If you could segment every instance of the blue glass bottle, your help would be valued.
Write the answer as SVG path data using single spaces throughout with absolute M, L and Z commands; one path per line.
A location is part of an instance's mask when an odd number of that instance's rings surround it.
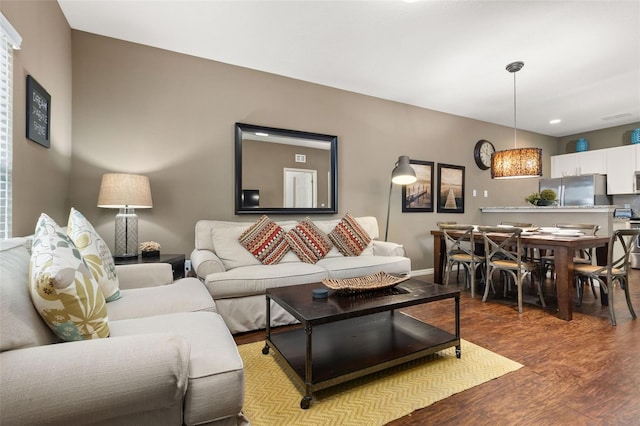
M 576 151 L 579 152 L 587 151 L 588 149 L 588 143 L 587 139 L 583 138 L 579 138 L 576 143 Z
M 636 144 L 640 143 L 640 128 L 635 128 L 631 133 L 631 142 L 632 144 Z

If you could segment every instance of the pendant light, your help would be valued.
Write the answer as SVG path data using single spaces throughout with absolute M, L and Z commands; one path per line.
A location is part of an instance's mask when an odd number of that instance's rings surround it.
M 514 78 L 514 149 L 495 152 L 492 156 L 491 165 L 491 175 L 492 179 L 504 179 L 534 177 L 542 176 L 542 150 L 539 148 L 517 148 L 516 101 L 516 73 L 523 68 L 525 62 L 517 61 L 511 63 L 506 66 L 506 70 L 513 74 Z

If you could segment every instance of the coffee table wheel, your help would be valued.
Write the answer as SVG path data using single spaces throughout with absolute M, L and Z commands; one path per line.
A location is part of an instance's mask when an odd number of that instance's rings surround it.
M 262 350 L 262 352 L 265 356 L 266 355 L 269 353 L 269 346 L 267 345 L 265 345 Z
M 300 407 L 303 409 L 307 409 L 310 407 L 311 403 L 311 397 L 303 397 L 300 403 Z
M 457 347 L 456 346 L 455 354 L 456 352 L 456 356 L 459 360 L 461 357 L 461 348 Z

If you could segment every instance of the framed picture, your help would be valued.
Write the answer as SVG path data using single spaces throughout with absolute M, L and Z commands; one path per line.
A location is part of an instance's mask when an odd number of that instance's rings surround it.
M 440 213 L 464 213 L 464 199 L 465 189 L 464 185 L 465 179 L 465 167 L 446 164 L 438 164 L 438 182 L 439 186 L 438 193 L 438 206 L 437 211 Z
M 434 162 L 415 160 L 411 159 L 410 164 L 416 173 L 417 181 L 412 184 L 402 186 L 402 212 L 434 212 L 433 184 L 434 180 Z
M 51 97 L 47 91 L 30 75 L 27 76 L 26 122 L 26 134 L 27 138 L 42 145 L 47 148 L 50 148 L 50 128 L 51 106 Z

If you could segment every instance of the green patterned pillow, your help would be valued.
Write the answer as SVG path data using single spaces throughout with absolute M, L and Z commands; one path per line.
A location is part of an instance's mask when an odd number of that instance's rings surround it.
M 109 330 L 106 303 L 103 295 L 76 247 L 60 227 L 49 217 L 43 213 L 38 220 L 33 241 L 30 264 L 29 283 L 30 294 L 37 311 L 51 329 L 63 340 L 70 341 L 109 337 Z
M 80 252 L 85 262 L 88 266 L 94 278 L 98 284 L 107 302 L 111 302 L 120 298 L 119 283 L 113 258 L 111 253 L 107 245 L 87 219 L 78 211 L 71 207 L 67 228 L 67 233 Z

